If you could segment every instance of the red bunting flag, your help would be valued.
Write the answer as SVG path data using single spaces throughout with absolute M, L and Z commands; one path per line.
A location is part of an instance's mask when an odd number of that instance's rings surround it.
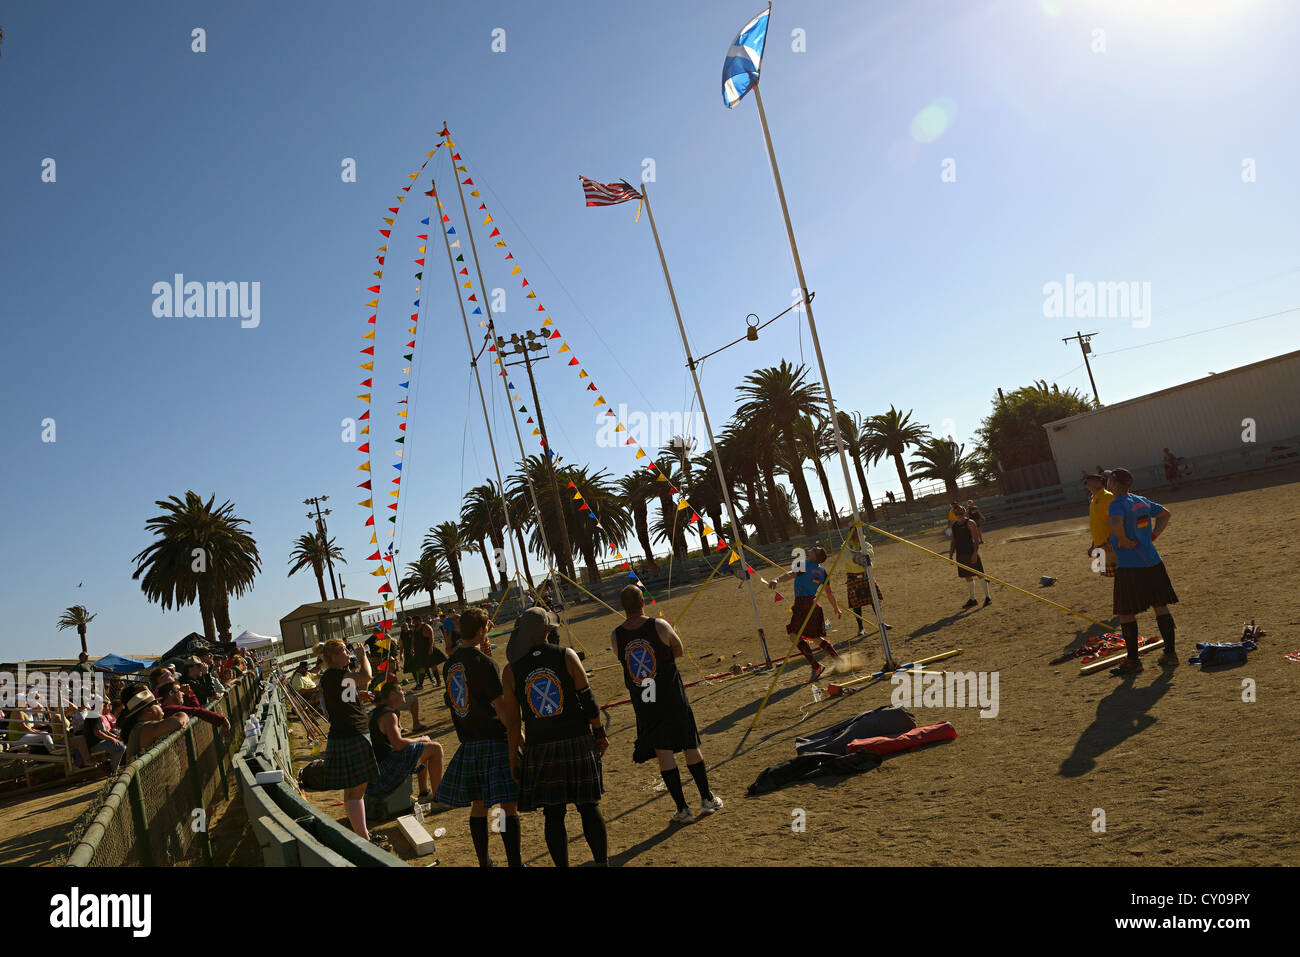
M 571 359 L 568 365 L 573 366 L 579 365 L 579 360 L 575 357 L 576 358 Z
M 388 238 L 391 234 L 391 230 L 379 230 L 380 234 Z
M 380 285 L 373 285 L 375 286 L 368 287 L 367 291 L 373 293 L 380 293 Z
M 368 442 L 358 447 L 357 451 L 360 452 L 369 453 L 370 451 Z

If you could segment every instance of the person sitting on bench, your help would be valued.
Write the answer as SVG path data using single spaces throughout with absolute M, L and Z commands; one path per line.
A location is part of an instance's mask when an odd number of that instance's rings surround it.
M 444 754 L 441 744 L 426 736 L 407 738 L 403 736 L 397 712 L 406 706 L 406 697 L 399 683 L 389 680 L 378 688 L 375 697 L 376 705 L 369 717 L 369 735 L 379 773 L 369 788 L 371 796 L 381 798 L 395 790 L 414 773 L 418 774 L 420 789 L 418 801 L 427 802 L 441 783 Z

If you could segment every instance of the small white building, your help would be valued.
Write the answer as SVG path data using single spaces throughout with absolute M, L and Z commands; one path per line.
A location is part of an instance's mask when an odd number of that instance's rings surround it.
M 1300 439 L 1300 350 L 1045 424 L 1061 482 L 1069 484 L 1098 466 L 1127 468 L 1135 474 L 1160 475 L 1164 447 L 1183 458 L 1213 457 L 1196 471 L 1223 474 L 1297 459 L 1294 454 Z

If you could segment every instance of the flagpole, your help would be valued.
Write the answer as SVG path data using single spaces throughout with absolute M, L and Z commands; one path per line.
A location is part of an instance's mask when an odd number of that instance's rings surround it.
M 793 230 L 786 199 L 760 91 L 761 84 L 756 76 L 752 89 L 781 208 L 790 249 L 794 263 L 812 342 L 817 360 L 848 493 L 859 538 L 859 551 L 865 552 L 865 536 L 845 447 L 828 379 L 823 355 L 814 319 L 813 310 Z M 885 668 L 890 669 L 895 665 L 877 596 L 873 572 L 868 555 L 865 567 L 868 588 L 885 657 Z
M 492 426 L 486 403 L 465 310 L 464 300 L 460 294 L 446 229 L 440 221 L 439 227 L 443 237 L 449 265 L 449 271 L 456 289 L 456 297 L 459 302 L 471 365 L 477 385 L 494 467 L 501 496 L 506 526 L 506 538 L 510 545 L 511 555 L 514 561 L 517 574 L 521 566 L 519 556 L 516 551 L 508 504 L 492 432 Z M 436 191 L 436 181 L 430 181 L 439 210 L 441 210 L 441 204 Z M 505 572 L 498 568 L 504 577 Z
M 741 542 L 740 525 L 732 501 L 701 387 L 675 291 L 667 265 L 648 195 L 648 187 L 643 183 L 641 192 L 675 315 L 704 422 L 723 497 L 732 527 L 732 541 Z M 753 574 L 747 574 L 745 580 L 766 665 L 770 667 L 771 661 L 753 587 Z M 737 556 L 742 565 L 747 564 L 742 551 Z
M 538 529 L 548 564 L 548 577 L 555 594 L 559 596 L 560 610 L 559 614 L 569 645 L 573 647 L 573 640 L 568 624 L 563 589 L 556 577 L 553 562 L 554 557 L 550 549 L 537 494 L 527 467 L 527 454 L 524 449 L 521 435 L 503 363 L 501 376 L 521 457 L 521 469 L 529 490 L 538 524 Z M 489 336 L 494 344 L 497 338 L 488 295 L 481 269 L 481 263 L 477 253 L 473 227 L 468 217 L 462 182 L 456 172 L 453 146 L 452 155 L 453 174 L 457 185 L 466 230 L 469 236 L 480 289 L 484 294 L 483 305 L 487 318 Z M 556 517 L 559 522 L 565 521 L 562 510 Z M 503 502 L 505 496 L 503 487 Z

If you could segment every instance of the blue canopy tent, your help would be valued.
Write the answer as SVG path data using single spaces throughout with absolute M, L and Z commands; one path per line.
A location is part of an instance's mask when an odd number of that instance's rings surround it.
M 111 653 L 94 662 L 95 666 L 106 669 L 114 674 L 125 674 L 143 671 L 151 666 L 154 662 L 146 662 L 117 655 Z

